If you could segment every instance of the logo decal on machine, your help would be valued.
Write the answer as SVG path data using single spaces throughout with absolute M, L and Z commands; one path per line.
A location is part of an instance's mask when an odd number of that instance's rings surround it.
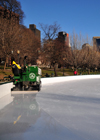
M 30 79 L 34 79 L 35 78 L 35 74 L 34 73 L 30 73 L 29 76 Z

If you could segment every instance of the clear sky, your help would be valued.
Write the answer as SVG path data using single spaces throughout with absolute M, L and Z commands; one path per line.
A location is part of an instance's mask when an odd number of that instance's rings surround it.
M 39 23 L 48 24 L 52 24 L 56 21 L 61 27 L 61 31 L 64 31 L 70 34 L 74 31 L 73 30 L 78 34 L 81 32 L 82 35 L 84 36 L 88 34 L 88 36 L 92 39 L 93 36 L 100 36 L 100 0 L 17 0 L 21 2 L 22 9 L 24 12 L 26 17 L 24 19 L 24 24 L 28 29 L 30 23 L 31 24 L 35 24 L 40 31 L 40 28 Z

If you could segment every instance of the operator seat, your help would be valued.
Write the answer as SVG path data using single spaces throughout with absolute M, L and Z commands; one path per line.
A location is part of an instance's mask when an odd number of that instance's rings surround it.
M 15 76 L 19 76 L 21 73 L 21 67 L 17 64 L 16 63 L 14 60 L 12 63 L 12 71 L 14 75 Z

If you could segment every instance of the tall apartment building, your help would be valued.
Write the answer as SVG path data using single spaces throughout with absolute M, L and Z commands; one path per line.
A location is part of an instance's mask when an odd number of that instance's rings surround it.
M 93 46 L 95 50 L 100 51 L 100 36 L 96 36 L 98 37 L 93 37 Z
M 19 24 L 19 15 L 15 13 L 8 10 L 8 9 L 1 6 L 0 7 L 0 19 L 3 19 L 12 20 L 14 23 Z M 40 30 L 37 29 L 35 24 L 30 24 L 29 26 L 29 30 L 30 29 L 34 32 L 35 36 L 39 38 L 40 41 L 41 37 L 40 38 L 41 33 Z
M 41 31 L 37 29 L 35 24 L 30 24 L 29 26 L 29 30 L 30 28 L 34 33 L 36 37 L 40 40 L 41 40 L 41 36 L 40 38 L 41 35 Z
M 59 32 L 58 35 L 58 39 L 61 39 L 59 40 L 64 41 L 65 45 L 65 46 L 72 47 L 70 45 L 69 34 L 65 32 L 61 31 L 63 32 Z

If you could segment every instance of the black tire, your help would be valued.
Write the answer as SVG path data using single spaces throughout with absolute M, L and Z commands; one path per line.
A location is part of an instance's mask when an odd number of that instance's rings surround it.
M 40 85 L 41 84 L 37 85 L 37 90 L 40 91 L 41 87 Z
M 21 82 L 20 82 L 16 84 L 14 88 L 11 89 L 11 91 L 18 91 L 22 90 L 23 83 Z

